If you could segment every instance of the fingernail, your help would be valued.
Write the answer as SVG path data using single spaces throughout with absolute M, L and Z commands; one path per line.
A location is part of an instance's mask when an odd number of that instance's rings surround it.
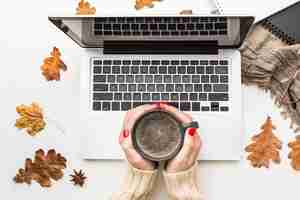
M 156 102 L 153 104 L 157 107 L 156 108 L 160 109 L 164 107 L 166 105 L 168 105 L 164 102 Z
M 124 130 L 123 133 L 123 137 L 126 138 L 129 136 L 129 131 L 128 130 Z
M 188 134 L 193 137 L 194 136 L 196 132 L 196 128 L 189 128 L 188 130 Z

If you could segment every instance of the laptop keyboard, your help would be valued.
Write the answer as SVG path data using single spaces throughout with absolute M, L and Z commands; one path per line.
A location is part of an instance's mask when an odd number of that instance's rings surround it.
M 227 35 L 227 18 L 219 17 L 109 17 L 105 18 L 96 18 L 94 24 L 94 34 L 100 36 L 196 36 L 205 35 Z
M 228 103 L 229 99 L 229 60 L 122 60 L 94 59 L 92 70 L 92 109 L 95 111 L 127 111 L 140 105 L 163 101 L 172 105 L 183 111 L 225 112 L 229 111 Z

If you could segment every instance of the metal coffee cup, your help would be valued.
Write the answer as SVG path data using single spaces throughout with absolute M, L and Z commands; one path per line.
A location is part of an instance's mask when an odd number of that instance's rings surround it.
M 171 114 L 167 112 L 163 111 L 153 111 L 148 113 L 147 113 L 138 119 L 134 125 L 132 133 L 132 140 L 134 148 L 146 159 L 153 161 L 163 161 L 168 160 L 176 156 L 182 147 L 184 139 L 184 135 L 185 129 L 180 121 L 179 121 Z

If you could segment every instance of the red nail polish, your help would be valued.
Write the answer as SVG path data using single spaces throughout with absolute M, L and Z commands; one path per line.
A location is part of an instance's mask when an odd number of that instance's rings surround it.
M 129 131 L 128 130 L 124 130 L 123 133 L 123 137 L 126 138 L 129 136 Z
M 196 128 L 190 128 L 188 129 L 188 133 L 190 136 L 194 136 L 196 132 Z

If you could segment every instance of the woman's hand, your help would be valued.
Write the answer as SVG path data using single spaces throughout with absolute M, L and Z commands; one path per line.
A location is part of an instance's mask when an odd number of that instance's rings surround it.
M 151 161 L 144 159 L 134 148 L 132 144 L 131 133 L 132 133 L 132 129 L 136 120 L 146 113 L 150 111 L 154 110 L 158 108 L 160 104 L 153 104 L 151 105 L 143 105 L 136 108 L 128 111 L 125 116 L 122 129 L 119 138 L 119 143 L 121 146 L 124 152 L 129 163 L 135 168 L 142 170 L 154 170 L 155 168 L 155 163 Z
M 186 131 L 185 136 L 184 143 L 182 148 L 178 154 L 174 158 L 169 161 L 168 162 L 166 168 L 166 172 L 170 173 L 174 173 L 184 171 L 189 169 L 194 165 L 197 160 L 202 144 L 200 137 L 196 128 L 188 128 Z M 162 110 L 164 110 L 172 114 L 180 121 L 184 124 L 188 124 L 192 122 L 192 117 L 189 115 L 183 112 L 181 112 L 174 107 L 165 104 L 161 104 L 160 106 Z

